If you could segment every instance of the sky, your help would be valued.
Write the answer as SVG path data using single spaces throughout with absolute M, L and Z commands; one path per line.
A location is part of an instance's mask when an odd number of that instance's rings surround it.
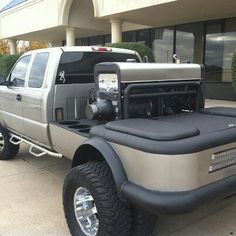
M 8 3 L 9 3 L 13 0 L 0 0 L 0 10 L 5 7 Z

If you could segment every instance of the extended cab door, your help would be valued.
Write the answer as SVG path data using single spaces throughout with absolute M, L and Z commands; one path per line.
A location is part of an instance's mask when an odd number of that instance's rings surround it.
M 10 86 L 1 86 L 0 91 L 0 100 L 2 112 L 2 118 L 4 123 L 6 127 L 18 133 L 23 134 L 24 132 L 23 118 L 22 109 L 22 96 L 25 86 L 25 81 L 28 74 L 29 65 L 31 57 L 31 55 L 26 55 L 19 59 L 18 61 L 11 72 L 7 80 L 10 81 Z
M 46 113 L 45 109 L 43 105 L 43 100 L 44 96 L 47 92 L 47 88 L 43 87 L 49 57 L 49 52 L 40 52 L 36 54 L 33 59 L 32 57 L 33 62 L 29 73 L 28 80 L 26 84 L 26 88 L 23 93 L 22 111 L 23 111 L 24 122 L 25 136 L 32 139 L 37 142 L 43 144 L 48 145 L 48 126 L 47 122 L 43 119 L 43 115 Z

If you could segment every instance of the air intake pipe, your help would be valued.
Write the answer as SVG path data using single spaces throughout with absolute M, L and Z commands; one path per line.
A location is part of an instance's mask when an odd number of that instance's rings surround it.
M 91 104 L 87 105 L 86 110 L 86 115 L 87 119 L 92 120 L 114 120 L 115 116 L 115 112 L 111 101 L 109 100 L 100 100 L 102 101 L 98 101 Z

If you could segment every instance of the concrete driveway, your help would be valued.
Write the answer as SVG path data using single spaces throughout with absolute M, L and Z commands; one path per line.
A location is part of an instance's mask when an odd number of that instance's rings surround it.
M 0 161 L 0 236 L 42 236 L 46 235 L 57 236 L 65 236 L 69 235 L 68 229 L 64 219 L 62 204 L 62 189 L 64 177 L 70 168 L 71 162 L 66 159 L 60 159 L 48 157 L 38 158 L 31 156 L 27 151 L 27 146 L 24 145 L 15 159 L 8 161 Z
M 70 236 L 65 222 L 62 205 L 62 189 L 64 177 L 70 168 L 71 162 L 66 159 L 60 159 L 49 157 L 37 158 L 28 154 L 26 145 L 22 145 L 19 155 L 15 159 L 8 161 L 0 161 L 0 236 Z M 231 198 L 226 200 L 203 207 L 192 213 L 187 215 L 171 216 L 168 217 L 164 216 L 160 217 L 157 224 L 158 235 L 162 236 L 166 235 L 177 236 L 210 236 L 219 236 L 236 235 L 236 198 Z M 210 105 L 217 104 L 211 101 Z

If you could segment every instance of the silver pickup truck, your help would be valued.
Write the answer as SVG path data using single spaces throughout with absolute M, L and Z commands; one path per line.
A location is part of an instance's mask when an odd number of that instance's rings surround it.
M 119 49 L 84 47 L 48 49 L 30 52 L 22 56 L 13 68 L 7 79 L 2 81 L 0 88 L 0 120 L 1 124 L 0 159 L 4 160 L 12 158 L 18 153 L 20 143 L 27 143 L 31 154 L 39 157 L 47 154 L 56 157 L 64 156 L 72 160 L 72 168 L 65 179 L 63 191 L 63 200 L 65 215 L 71 234 L 81 236 L 150 236 L 158 214 L 174 214 L 188 212 L 203 204 L 223 199 L 236 193 L 236 109 L 218 107 L 205 109 L 203 91 L 204 68 L 195 64 L 168 64 L 142 63 L 138 54 L 132 51 Z

